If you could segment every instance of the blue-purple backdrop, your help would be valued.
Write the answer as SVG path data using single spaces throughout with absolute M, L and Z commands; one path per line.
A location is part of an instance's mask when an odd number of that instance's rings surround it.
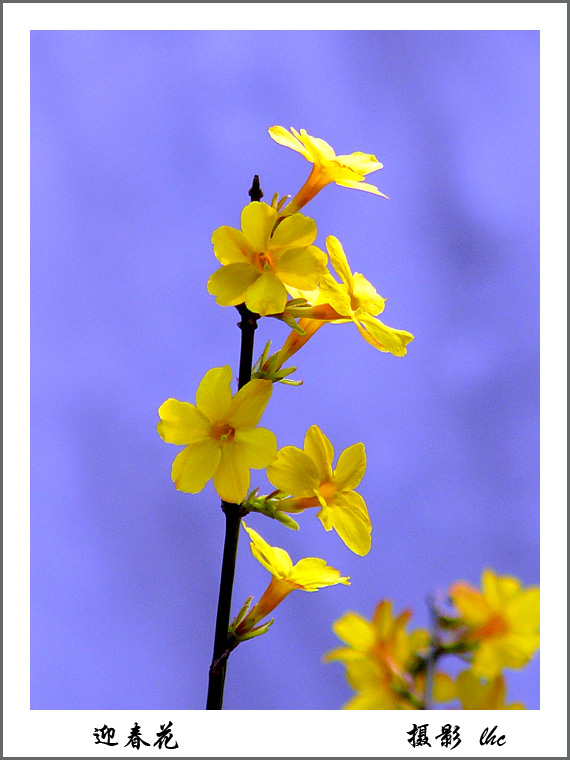
M 211 654 L 224 520 L 211 484 L 197 497 L 175 492 L 169 466 L 179 448 L 164 444 L 155 431 L 158 406 L 169 396 L 192 401 L 199 380 L 211 366 L 237 365 L 239 338 L 236 309 L 218 307 L 204 286 L 216 265 L 209 238 L 218 225 L 237 225 L 254 173 L 259 173 L 265 196 L 296 192 L 311 168 L 301 156 L 272 142 L 266 131 L 270 125 L 296 126 L 328 141 L 338 153 L 373 152 L 386 168 L 370 177 L 391 200 L 330 185 L 303 211 L 317 220 L 321 248 L 328 233 L 341 239 L 354 270 L 363 272 L 386 298 L 385 323 L 416 335 L 405 359 L 375 352 L 349 325 L 325 326 L 296 358 L 303 387 L 277 386 L 262 423 L 276 432 L 279 445 L 301 445 L 305 429 L 316 422 L 331 439 L 337 452 L 356 441 L 365 441 L 369 467 L 359 490 L 367 501 L 374 526 L 372 552 L 361 560 L 305 513 L 298 534 L 255 514 L 248 523 L 294 557 L 320 556 L 352 578 L 352 586 L 291 595 L 275 613 L 276 622 L 266 637 L 239 647 L 229 662 L 225 706 L 230 709 L 339 709 L 351 693 L 339 664 L 322 665 L 321 654 L 337 644 L 330 623 L 350 608 L 369 616 L 379 598 L 390 597 L 398 609 L 411 606 L 416 624 L 427 624 L 426 596 L 461 577 L 476 584 L 485 565 L 539 583 L 539 32 L 302 32 L 38 31 L 31 34 L 32 184 L 32 544 L 32 709 L 203 709 Z M 243 533 L 239 550 L 233 609 L 264 590 L 269 576 L 251 556 Z M 539 708 L 538 660 L 509 676 L 509 696 Z M 265 319 L 257 333 L 256 354 L 270 336 L 278 345 L 289 331 L 282 323 Z

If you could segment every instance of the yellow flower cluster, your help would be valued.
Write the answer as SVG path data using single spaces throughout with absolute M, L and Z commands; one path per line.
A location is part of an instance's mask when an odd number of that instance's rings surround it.
M 274 316 L 291 325 L 293 331 L 276 357 L 271 357 L 271 371 L 262 370 L 232 393 L 232 371 L 229 365 L 208 370 L 199 385 L 194 404 L 170 398 L 159 407 L 158 433 L 165 442 L 184 447 L 173 461 L 171 478 L 179 491 L 196 494 L 210 481 L 226 506 L 237 505 L 241 515 L 254 510 L 276 518 L 289 527 L 299 527 L 289 516 L 314 508 L 326 532 L 334 529 L 348 548 L 363 557 L 371 548 L 371 522 L 364 498 L 356 491 L 366 470 L 365 444 L 358 442 L 342 451 L 333 469 L 334 450 L 330 441 L 316 424 L 307 429 L 303 449 L 288 445 L 278 450 L 274 433 L 258 425 L 272 393 L 272 383 L 285 377 L 289 370 L 280 370 L 281 365 L 301 347 L 322 324 L 352 322 L 365 340 L 379 350 L 403 357 L 413 335 L 386 326 L 376 318 L 384 309 L 384 300 L 361 274 L 352 273 L 340 242 L 333 236 L 326 237 L 327 254 L 315 244 L 318 229 L 314 220 L 298 212 L 325 186 L 332 183 L 385 197 L 376 187 L 364 181 L 365 176 L 382 168 L 375 156 L 359 152 L 338 156 L 328 143 L 307 133 L 275 126 L 268 130 L 273 140 L 301 154 L 313 165 L 308 179 L 293 198 L 275 195 L 271 204 L 261 203 L 258 183 L 251 189 L 252 201 L 241 210 L 240 227 L 220 226 L 212 235 L 213 252 L 220 265 L 209 278 L 206 288 L 220 306 L 235 306 L 255 322 L 259 317 Z M 321 559 L 308 557 L 294 565 L 285 550 L 268 545 L 258 533 L 244 525 L 251 539 L 251 552 L 272 575 L 270 585 L 252 610 L 248 601 L 230 626 L 228 647 L 266 631 L 270 623 L 258 624 L 294 589 L 313 591 L 328 585 L 349 584 L 349 580 Z M 258 489 L 250 490 L 251 469 L 264 469 L 276 490 L 267 496 L 258 496 Z M 395 659 L 403 657 L 398 633 Z M 340 282 L 328 270 L 329 258 Z
M 393 617 L 391 601 L 385 600 L 378 604 L 371 622 L 354 612 L 348 612 L 333 624 L 333 631 L 348 646 L 331 651 L 324 657 L 325 663 L 336 660 L 345 664 L 347 681 L 358 694 L 345 705 L 345 709 L 414 709 L 421 703 L 423 683 L 422 679 L 412 674 L 419 657 L 427 651 L 429 636 L 428 630 L 418 629 L 412 632 L 405 631 L 412 613 L 406 610 L 397 617 Z
M 220 226 L 212 235 L 213 252 L 220 265 L 209 278 L 206 288 L 220 306 L 234 306 L 255 325 L 259 317 L 273 316 L 287 323 L 292 330 L 280 350 L 268 358 L 269 343 L 253 373 L 241 371 L 238 390 L 232 393 L 232 370 L 228 365 L 208 370 L 199 384 L 193 404 L 170 398 L 159 407 L 158 433 L 165 442 L 183 447 L 172 463 L 171 477 L 179 492 L 198 494 L 211 479 L 225 509 L 237 515 L 236 530 L 242 515 L 255 510 L 297 530 L 298 524 L 288 516 L 313 509 L 327 533 L 334 529 L 349 550 L 362 557 L 370 551 L 372 526 L 365 500 L 357 491 L 366 470 L 365 444 L 358 442 L 342 451 L 336 462 L 332 443 L 316 424 L 308 427 L 302 449 L 291 445 L 278 449 L 275 433 L 258 425 L 272 394 L 273 382 L 283 381 L 295 368 L 281 368 L 323 325 L 352 323 L 362 338 L 379 351 L 403 358 L 414 335 L 388 326 L 379 319 L 386 302 L 367 278 L 351 269 L 341 242 L 331 234 L 325 238 L 326 253 L 316 245 L 317 223 L 299 211 L 329 183 L 387 197 L 364 178 L 382 167 L 374 155 L 359 152 L 338 156 L 328 143 L 301 130 L 270 127 L 272 140 L 301 154 L 312 165 L 309 177 L 294 197 L 274 195 L 271 205 L 255 199 L 241 210 L 240 227 Z M 522 668 L 539 648 L 539 589 L 524 589 L 518 579 L 484 570 L 480 590 L 461 580 L 451 585 L 447 596 L 456 609 L 453 617 L 437 614 L 438 630 L 408 629 L 410 610 L 394 615 L 390 600 L 380 601 L 370 621 L 355 612 L 347 612 L 332 627 L 344 645 L 328 653 L 324 660 L 342 662 L 355 695 L 344 707 L 353 710 L 427 709 L 433 703 L 458 703 L 461 709 L 526 709 L 520 703 L 506 704 L 505 668 Z M 238 643 L 265 633 L 273 621 L 262 622 L 294 590 L 313 592 L 331 585 L 350 585 L 350 579 L 318 557 L 307 557 L 294 564 L 286 550 L 271 545 L 244 523 L 252 554 L 271 575 L 269 585 L 253 608 L 250 597 L 221 638 L 226 650 L 212 665 L 211 673 Z M 470 665 L 454 679 L 438 668 L 440 657 L 459 653 Z M 251 470 L 265 469 L 275 492 L 259 497 L 257 488 L 250 491 Z
M 340 241 L 331 235 L 326 238 L 326 246 L 333 268 L 342 282 L 336 280 L 327 268 L 328 255 L 314 244 L 318 231 L 314 220 L 297 212 L 329 183 L 362 190 L 385 197 L 376 187 L 363 181 L 366 175 L 383 167 L 374 156 L 360 152 L 338 156 L 325 141 L 307 134 L 305 130 L 286 129 L 275 126 L 268 131 L 275 141 L 300 153 L 313 165 L 308 181 L 287 205 L 256 202 L 248 204 L 241 212 L 241 230 L 226 225 L 213 232 L 212 241 L 215 255 L 222 266 L 212 274 L 208 282 L 208 292 L 216 297 L 216 302 L 223 306 L 233 306 L 244 303 L 251 312 L 264 316 L 285 316 L 299 321 L 276 358 L 272 357 L 270 378 L 323 324 L 352 322 L 366 341 L 378 350 L 403 357 L 413 336 L 408 332 L 389 327 L 376 318 L 384 309 L 385 299 L 378 295 L 372 284 L 359 273 L 352 273 Z M 299 298 L 304 302 L 302 306 L 295 302 Z
M 483 571 L 481 591 L 464 582 L 453 583 L 448 593 L 458 612 L 456 618 L 445 618 L 445 630 L 432 635 L 422 628 L 409 633 L 405 629 L 411 615 L 408 610 L 393 618 L 390 601 L 384 600 L 378 605 L 371 622 L 354 612 L 348 612 L 333 624 L 333 631 L 347 646 L 333 650 L 324 656 L 325 663 L 336 660 L 345 664 L 347 680 L 356 693 L 343 709 L 425 709 L 430 700 L 436 703 L 459 702 L 460 710 L 483 709 L 502 710 L 525 709 L 521 703 L 505 704 L 506 688 L 503 672 L 504 668 L 522 668 L 539 648 L 539 588 L 523 589 L 519 580 L 509 576 L 499 576 L 489 569 Z M 459 653 L 470 662 L 470 667 L 459 674 L 455 680 L 435 667 L 440 657 Z

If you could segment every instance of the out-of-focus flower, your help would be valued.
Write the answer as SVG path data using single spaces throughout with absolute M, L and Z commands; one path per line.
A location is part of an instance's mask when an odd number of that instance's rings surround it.
M 333 624 L 333 631 L 347 646 L 333 650 L 324 657 L 326 661 L 339 660 L 345 662 L 370 658 L 377 659 L 395 673 L 407 670 L 419 653 L 427 648 L 429 640 L 429 631 L 420 628 L 410 632 L 405 630 L 412 614 L 411 610 L 405 610 L 397 616 L 393 616 L 391 600 L 383 600 L 377 605 L 371 621 L 352 611 L 346 613 Z
M 333 624 L 333 632 L 349 646 L 333 650 L 325 655 L 324 662 L 337 660 L 343 662 L 346 668 L 347 679 L 357 695 L 346 704 L 344 709 L 417 709 L 424 698 L 425 677 L 412 674 L 419 658 L 426 654 L 429 641 L 429 632 L 421 628 L 410 632 L 405 630 L 411 616 L 411 611 L 406 610 L 394 618 L 390 600 L 384 600 L 377 605 L 371 622 L 355 612 L 348 612 Z M 436 674 L 435 689 L 440 676 Z
M 347 681 L 357 694 L 344 705 L 342 709 L 353 710 L 403 710 L 424 709 L 425 679 L 424 674 L 390 674 L 377 660 L 368 659 L 345 662 Z M 433 674 L 433 693 L 432 698 L 434 702 L 444 702 L 440 695 L 445 694 L 447 675 L 438 671 Z
M 208 292 L 216 297 L 217 303 L 223 306 L 237 305 L 244 302 L 249 310 L 264 316 L 283 312 L 287 299 L 287 288 L 314 289 L 325 271 L 328 256 L 313 244 L 318 232 L 314 220 L 301 214 L 294 214 L 282 220 L 272 234 L 277 220 L 277 211 L 265 203 L 251 202 L 241 212 L 241 231 L 226 225 L 216 229 L 212 237 L 215 255 L 223 266 L 211 275 L 208 281 Z
M 293 446 L 286 446 L 279 451 L 277 458 L 266 470 L 269 481 L 284 494 L 292 497 L 279 502 L 279 509 L 285 512 L 296 513 L 312 507 L 321 507 L 317 515 L 327 532 L 334 528 L 347 546 L 358 555 L 363 556 L 368 553 L 371 543 L 371 524 L 365 501 L 354 489 L 359 485 L 366 468 L 366 457 L 364 443 L 357 443 L 342 451 L 333 473 L 332 465 L 334 451 L 331 443 L 317 426 L 313 425 L 306 433 L 303 450 Z
M 250 548 L 254 557 L 271 573 L 272 578 L 268 587 L 259 601 L 238 624 L 234 631 L 236 638 L 248 633 L 295 589 L 312 592 L 324 587 L 339 584 L 350 585 L 349 577 L 342 577 L 339 571 L 327 565 L 325 560 L 317 558 L 305 558 L 294 564 L 286 551 L 278 547 L 271 547 L 257 532 L 243 524 L 251 539 Z
M 453 694 L 449 695 L 447 699 L 441 701 L 449 701 L 455 697 L 459 699 L 462 710 L 522 710 L 526 709 L 522 703 L 505 704 L 506 688 L 503 676 L 499 676 L 487 681 L 482 680 L 474 674 L 472 670 L 468 669 L 460 673 L 453 686 Z
M 496 575 L 490 568 L 482 572 L 481 591 L 464 581 L 455 582 L 449 589 L 449 595 L 459 613 L 459 622 L 468 629 L 461 636 L 461 640 L 474 648 L 472 668 L 474 676 L 490 679 L 497 678 L 503 668 L 520 668 L 526 664 L 537 650 L 540 642 L 539 631 L 540 594 L 538 586 L 525 589 L 516 577 Z
M 332 182 L 342 186 L 358 189 L 387 198 L 378 188 L 363 181 L 366 175 L 383 168 L 374 155 L 357 152 L 347 155 L 336 155 L 332 147 L 322 139 L 313 137 L 302 128 L 299 133 L 294 127 L 289 131 L 279 125 L 269 128 L 269 135 L 278 143 L 297 151 L 313 164 L 311 172 L 306 182 L 282 213 L 287 214 L 295 213 L 314 197 L 321 189 Z
M 241 503 L 246 497 L 250 481 L 250 468 L 263 469 L 276 458 L 276 436 L 269 430 L 256 427 L 272 393 L 272 382 L 255 379 L 246 384 L 232 397 L 231 391 L 232 369 L 228 366 L 210 369 L 200 383 L 196 395 L 196 405 L 170 398 L 158 410 L 161 420 L 156 427 L 164 442 L 186 446 L 175 458 L 172 468 L 172 478 L 178 490 L 188 493 L 199 493 L 211 477 L 217 492 L 223 500 L 232 503 Z

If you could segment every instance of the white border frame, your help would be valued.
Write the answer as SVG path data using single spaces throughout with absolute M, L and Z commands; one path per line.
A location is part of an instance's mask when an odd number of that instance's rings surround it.
M 5 448 L 4 663 L 5 757 L 132 757 L 134 749 L 121 746 L 136 719 L 148 741 L 166 720 L 172 720 L 174 734 L 180 745 L 178 757 L 376 757 L 442 756 L 441 747 L 411 749 L 404 738 L 412 723 L 458 723 L 464 742 L 452 752 L 454 756 L 566 757 L 566 571 L 566 284 L 566 3 L 333 3 L 326 6 L 316 3 L 4 3 L 4 264 Z M 352 711 L 224 711 L 42 711 L 29 709 L 29 311 L 29 34 L 32 29 L 283 29 L 462 29 L 541 30 L 541 51 L 541 575 L 542 597 L 541 710 L 533 711 L 438 712 L 438 718 L 410 712 L 376 713 Z M 478 748 L 481 729 L 498 724 L 508 741 L 504 748 Z M 115 726 L 120 744 L 112 750 L 94 744 L 93 728 L 105 724 Z M 165 752 L 143 747 L 137 755 L 162 756 Z

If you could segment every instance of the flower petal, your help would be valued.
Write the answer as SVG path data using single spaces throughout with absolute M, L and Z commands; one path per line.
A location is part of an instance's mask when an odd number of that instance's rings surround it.
M 486 646 L 492 649 L 501 667 L 519 668 L 525 665 L 538 649 L 540 645 L 540 638 L 539 634 L 523 634 L 509 633 L 507 635 L 486 641 L 482 643 L 481 647 Z
M 299 585 L 306 591 L 315 591 L 323 587 L 339 584 L 350 585 L 349 577 L 342 577 L 339 571 L 334 568 L 327 565 L 325 560 L 317 558 L 305 558 L 296 563 L 290 573 L 288 579 L 289 581 Z
M 396 356 L 403 356 L 407 354 L 406 345 L 414 339 L 414 336 L 407 332 L 391 328 L 385 325 L 377 319 L 360 310 L 355 313 L 354 321 L 360 333 L 365 340 L 379 350 L 391 353 Z
M 315 463 L 320 481 L 319 485 L 325 482 L 332 480 L 332 460 L 334 455 L 334 451 L 332 445 L 327 437 L 322 432 L 317 425 L 313 425 L 306 432 L 304 443 L 304 450 Z
M 313 496 L 313 489 L 319 486 L 319 478 L 316 466 L 312 459 L 302 450 L 292 446 L 286 446 L 279 451 L 276 459 L 267 469 L 267 476 L 270 482 L 282 492 L 296 497 L 305 498 Z
M 252 542 L 250 546 L 253 556 L 271 573 L 278 578 L 287 579 L 293 566 L 291 559 L 286 551 L 278 547 L 273 547 L 266 542 L 257 532 L 242 523 L 250 537 Z
M 212 236 L 211 241 L 214 247 L 214 253 L 216 257 L 222 264 L 241 263 L 245 260 L 251 261 L 254 251 L 251 245 L 241 231 L 229 226 L 221 226 L 215 230 Z
M 363 443 L 356 443 L 343 451 L 340 456 L 333 474 L 333 478 L 336 486 L 340 491 L 351 491 L 357 487 L 361 481 L 366 469 L 366 457 L 365 448 Z
M 400 706 L 398 703 L 396 693 L 391 690 L 390 686 L 383 686 L 380 684 L 376 689 L 372 689 L 358 693 L 347 702 L 342 708 L 346 710 L 389 710 L 396 709 Z
M 212 476 L 220 460 L 220 449 L 217 443 L 213 439 L 209 439 L 189 445 L 177 455 L 172 466 L 171 476 L 177 490 L 187 493 L 197 493 L 203 489 L 206 483 Z
M 503 667 L 505 666 L 504 659 L 491 641 L 485 641 L 480 643 L 473 656 L 472 669 L 473 674 L 479 678 L 493 679 L 500 675 Z
M 305 247 L 311 245 L 317 236 L 317 227 L 315 221 L 311 218 L 300 213 L 296 213 L 283 219 L 278 226 L 271 239 L 270 246 L 270 250 L 281 248 L 296 248 Z
M 351 292 L 352 286 L 352 274 L 345 252 L 340 242 L 336 237 L 329 235 L 326 239 L 325 243 L 332 264 L 336 272 L 347 287 L 349 292 Z
M 251 428 L 253 429 L 237 430 L 234 439 L 234 444 L 240 450 L 242 458 L 247 464 L 249 468 L 262 469 L 266 467 L 276 459 L 277 453 L 277 444 L 275 435 L 270 431 L 264 428 Z
M 436 702 L 444 703 L 452 701 L 456 696 L 456 686 L 452 679 L 448 674 L 441 672 L 434 673 L 433 688 L 432 698 Z
M 483 625 L 489 618 L 491 614 L 489 606 L 480 591 L 465 581 L 457 581 L 450 586 L 449 593 L 454 605 L 457 609 L 462 620 L 467 625 L 472 628 L 478 628 Z
M 211 424 L 207 417 L 193 405 L 187 402 L 183 402 L 170 398 L 161 405 L 158 412 L 161 419 L 157 426 L 158 433 L 165 442 L 180 445 L 185 445 L 195 443 L 201 440 L 205 440 L 209 435 Z
M 385 303 L 385 299 L 379 295 L 373 285 L 360 273 L 354 273 L 353 278 L 353 296 L 358 305 L 363 311 L 372 316 L 376 316 L 384 310 Z
M 317 512 L 317 517 L 320 521 L 324 528 L 327 532 L 331 531 L 334 525 L 334 512 L 333 508 L 328 506 L 322 497 L 318 493 L 315 488 L 314 493 L 317 497 L 322 507 L 318 513 Z
M 377 638 L 380 640 L 387 640 L 392 634 L 394 619 L 392 612 L 392 604 L 390 600 L 385 599 L 378 603 L 375 609 L 372 620 L 372 624 L 376 632 Z
M 337 283 L 328 271 L 320 281 L 320 292 L 318 302 L 328 303 L 340 316 L 352 317 L 353 313 L 350 296 L 347 291 L 347 286 L 343 283 L 342 285 Z
M 292 149 L 304 156 L 307 160 L 312 161 L 311 155 L 297 137 L 294 136 L 283 127 L 279 126 L 272 126 L 268 131 L 271 137 L 278 143 L 284 146 Z
M 196 395 L 196 405 L 200 411 L 212 422 L 224 420 L 229 411 L 231 399 L 231 390 L 230 386 L 233 374 L 230 366 L 227 365 L 210 369 L 204 376 L 199 385 Z
M 390 197 L 379 191 L 377 187 L 365 182 L 355 181 L 351 179 L 334 179 L 337 185 L 351 188 L 360 190 L 374 194 L 378 195 L 387 199 Z
M 363 657 L 363 653 L 347 647 L 339 647 L 324 654 L 322 660 L 326 663 L 334 661 L 346 662 L 350 662 L 364 658 Z
M 319 249 L 312 246 L 307 248 L 292 249 L 288 250 L 281 255 L 275 265 L 275 270 L 277 275 L 282 282 L 291 287 L 306 291 L 315 289 L 324 273 L 324 267 L 322 261 L 315 254 Z
M 249 469 L 242 457 L 239 448 L 232 442 L 226 442 L 221 449 L 221 458 L 213 476 L 214 487 L 221 499 L 230 503 L 239 504 L 247 497 L 250 481 L 250 474 Z
M 374 155 L 361 152 L 355 152 L 349 155 L 340 155 L 336 157 L 336 160 L 361 175 L 365 175 L 383 168 L 383 164 L 378 161 Z
M 372 528 L 364 499 L 355 491 L 341 493 L 336 500 L 332 511 L 334 520 L 333 526 L 344 543 L 355 553 L 360 556 L 364 556 L 369 552 L 371 545 L 371 532 Z
M 540 590 L 537 588 L 530 588 L 518 594 L 507 602 L 504 609 L 504 615 L 508 620 L 511 628 L 519 634 L 532 634 L 537 632 L 540 624 Z
M 502 612 L 506 604 L 521 591 L 521 583 L 517 578 L 510 576 L 498 576 L 491 569 L 487 568 L 482 572 L 481 585 L 482 593 L 489 606 L 495 611 Z
M 210 294 L 216 296 L 216 302 L 222 306 L 234 306 L 243 303 L 246 299 L 246 295 L 248 290 L 261 275 L 260 271 L 256 267 L 249 263 L 232 263 L 221 267 L 208 278 L 207 289 Z
M 254 428 L 259 422 L 272 393 L 272 385 L 271 381 L 260 379 L 253 379 L 240 389 L 232 399 L 227 414 L 227 422 L 237 431 L 243 428 Z
M 348 681 L 352 688 L 358 691 L 371 692 L 378 694 L 384 689 L 389 693 L 391 690 L 391 685 L 386 680 L 381 678 L 381 673 L 377 662 L 371 659 L 361 659 L 346 663 L 346 676 Z
M 355 612 L 350 611 L 346 613 L 340 618 L 333 623 L 332 628 L 335 634 L 352 649 L 357 650 L 362 654 L 369 653 L 372 649 L 376 640 L 375 632 L 373 626 L 366 618 Z
M 310 135 L 303 129 L 298 132 L 292 128 L 291 130 L 303 144 L 311 156 L 311 160 L 315 163 L 323 163 L 323 162 L 335 159 L 335 153 L 333 148 L 325 141 L 320 138 L 317 138 Z
M 246 295 L 245 302 L 248 309 L 253 312 L 264 316 L 281 313 L 284 311 L 287 300 L 287 292 L 284 285 L 274 271 L 268 271 L 263 273 L 249 288 Z
M 261 252 L 266 251 L 269 245 L 270 234 L 276 220 L 277 214 L 276 210 L 264 203 L 255 201 L 248 204 L 244 207 L 241 213 L 241 226 L 243 233 L 255 252 Z

